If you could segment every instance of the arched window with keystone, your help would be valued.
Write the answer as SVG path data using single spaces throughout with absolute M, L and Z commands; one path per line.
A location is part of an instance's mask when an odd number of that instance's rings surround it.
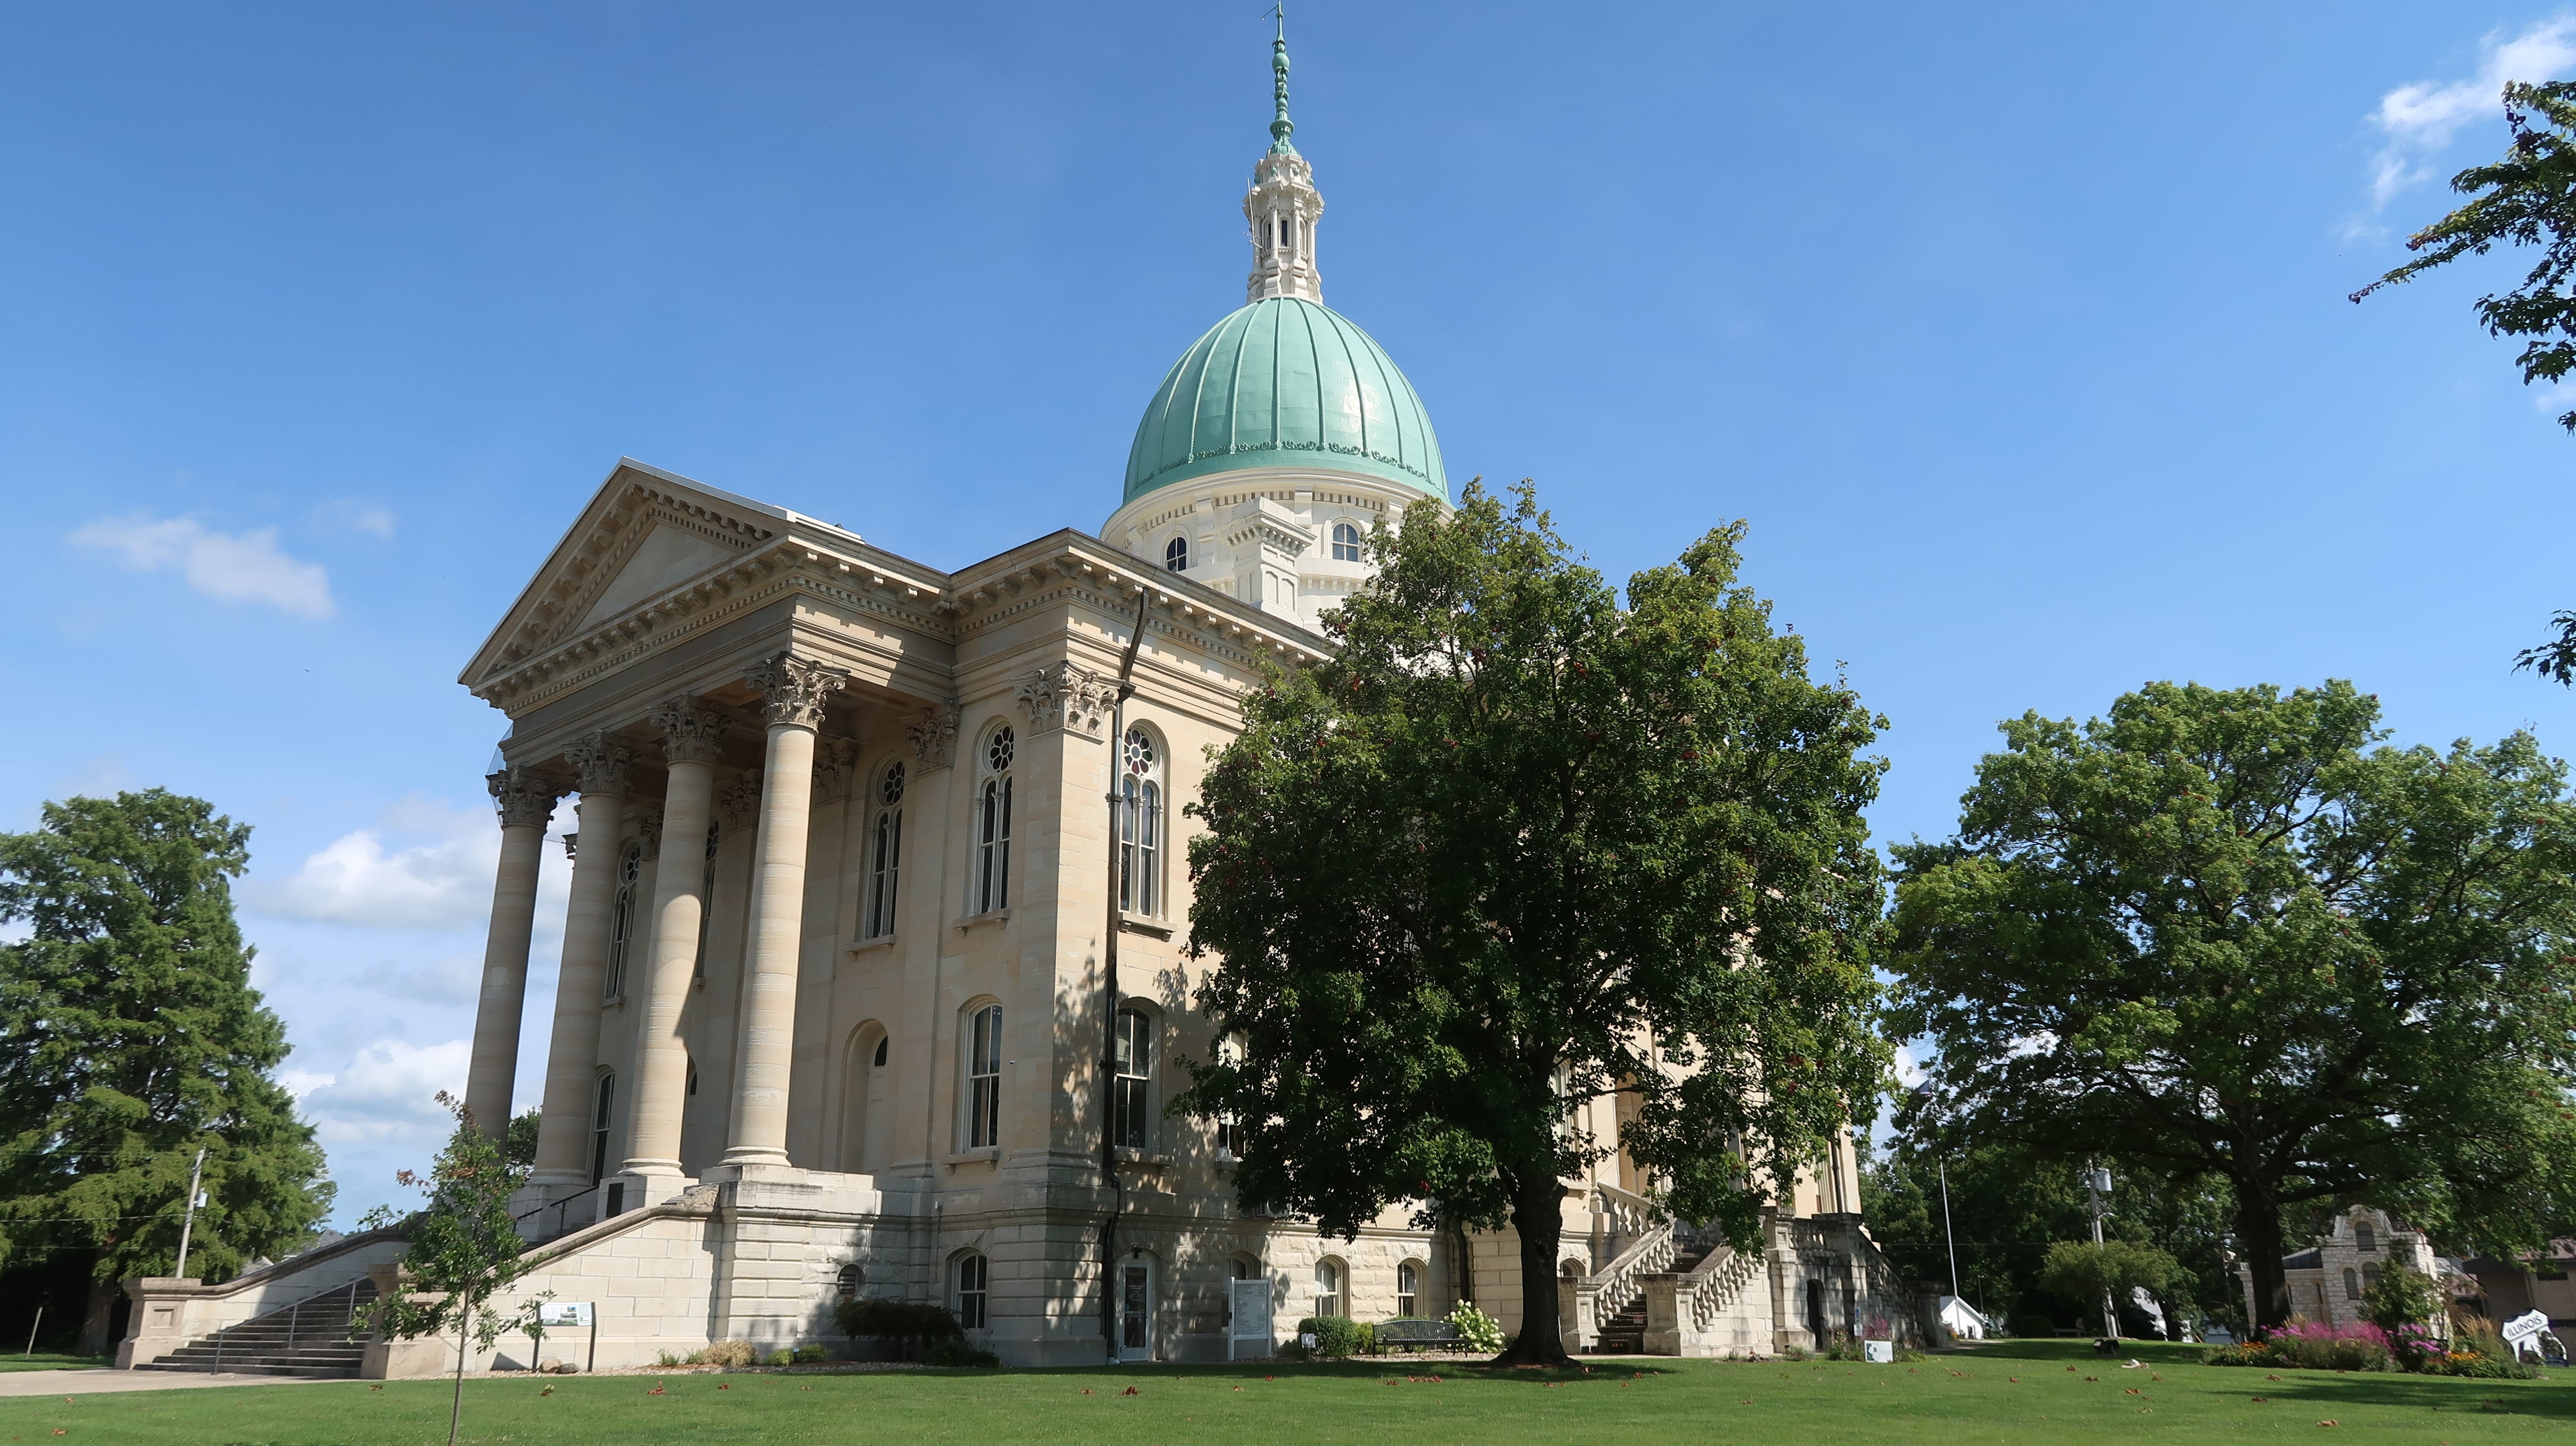
M 1164 852 L 1162 748 L 1154 733 L 1139 725 L 1128 730 L 1122 745 L 1118 835 L 1121 852 L 1120 910 L 1151 917 L 1162 913 L 1161 871 Z

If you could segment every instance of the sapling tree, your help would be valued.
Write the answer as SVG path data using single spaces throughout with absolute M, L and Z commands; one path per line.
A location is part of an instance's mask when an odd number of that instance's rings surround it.
M 1523 1327 L 1506 1360 L 1559 1362 L 1558 1265 L 1565 1180 L 1619 1149 L 1654 1176 L 1667 1208 L 1749 1239 L 1761 1204 L 1876 1102 L 1886 1068 L 1868 959 L 1880 912 L 1880 874 L 1861 819 L 1882 767 L 1862 753 L 1882 725 L 1846 687 L 1809 678 L 1804 646 L 1737 577 L 1740 523 L 1695 541 L 1676 564 L 1635 574 L 1624 597 L 1569 553 L 1524 483 L 1511 506 L 1471 484 L 1454 516 L 1426 501 L 1370 539 L 1378 577 L 1325 620 L 1338 650 L 1249 693 L 1240 735 L 1214 758 L 1193 811 L 1191 951 L 1221 960 L 1195 998 L 1231 1047 L 1192 1073 L 1173 1109 L 1236 1122 L 1243 1203 L 1295 1210 L 1345 1238 L 1396 1205 L 1421 1225 L 1513 1226 L 1519 1242 Z M 1624 1094 L 1617 1137 L 1586 1127 L 1591 1102 Z

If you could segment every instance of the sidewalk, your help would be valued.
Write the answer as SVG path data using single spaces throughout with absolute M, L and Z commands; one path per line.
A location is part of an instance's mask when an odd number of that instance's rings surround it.
M 36 1396 L 79 1396 L 84 1394 L 257 1385 L 288 1385 L 314 1383 L 316 1378 L 261 1375 L 255 1374 L 135 1371 L 97 1368 L 0 1372 L 0 1398 Z

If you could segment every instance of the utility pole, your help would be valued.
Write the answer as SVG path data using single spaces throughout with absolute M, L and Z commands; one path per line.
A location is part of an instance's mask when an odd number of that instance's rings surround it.
M 2112 1185 L 2108 1170 L 2097 1165 L 2089 1165 L 2085 1177 L 2091 1204 L 2093 1240 L 2099 1251 L 2105 1242 L 2102 1222 L 2105 1214 L 2104 1197 Z M 2102 1298 L 2105 1348 L 2115 1350 L 2118 1334 L 2115 1308 L 2111 1292 L 2106 1286 Z
M 1939 1160 L 1938 1165 L 1944 1214 L 1945 1240 L 1948 1252 L 1953 1298 L 1960 1299 L 1960 1285 L 1956 1262 L 1955 1239 L 1949 1198 L 1946 1186 L 1946 1160 Z
M 202 1169 L 206 1148 L 202 1146 L 196 1152 L 188 1193 L 186 1211 L 183 1217 L 183 1228 L 174 1275 L 183 1278 L 191 1241 L 194 1214 L 200 1202 Z
M 1119 1361 L 1119 1284 L 1116 1250 L 1116 1229 L 1123 1210 L 1123 1186 L 1116 1163 L 1117 1027 L 1121 994 L 1118 968 L 1125 858 L 1120 832 L 1123 819 L 1121 786 L 1124 743 L 1124 705 L 1133 692 L 1132 673 L 1143 635 L 1152 587 L 1140 585 L 1135 623 L 1122 658 L 1116 686 L 1107 754 L 1107 891 L 1103 956 L 1104 982 L 1104 1047 L 1101 1082 L 1103 1120 L 1101 1167 L 1113 1199 L 1102 1233 L 1102 1332 L 1107 1363 Z

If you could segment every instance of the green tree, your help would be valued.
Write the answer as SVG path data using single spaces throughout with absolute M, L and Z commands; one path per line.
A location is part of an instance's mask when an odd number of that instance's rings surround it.
M 2527 339 L 2516 360 L 2526 385 L 2539 379 L 2558 383 L 2576 366 L 2576 221 L 2576 82 L 2507 83 L 2502 100 L 2512 139 L 2502 160 L 2461 171 L 2449 182 L 2453 192 L 2473 198 L 2407 239 L 2406 248 L 2416 256 L 2350 296 L 2357 303 L 2379 290 L 2472 255 L 2484 255 L 2499 243 L 2540 248 L 2539 257 L 2520 285 L 2507 292 L 2485 294 L 2474 305 L 2489 334 Z M 2576 684 L 2576 611 L 2561 611 L 2552 617 L 2554 637 L 2517 655 L 2517 668 L 2531 668 L 2564 684 Z M 2576 409 L 2559 415 L 2561 426 L 2576 432 Z
M 2336 681 L 2293 692 L 2152 684 L 2086 725 L 2028 715 L 2003 725 L 2008 750 L 1982 759 L 1954 840 L 1898 848 L 1895 1026 L 1936 1043 L 1939 1059 L 1906 1114 L 1946 1143 L 1981 1139 L 2031 1159 L 2074 1161 L 2099 1151 L 2176 1182 L 2210 1174 L 2228 1182 L 2262 1329 L 2287 1320 L 2281 1261 L 2286 1207 L 2367 1197 L 2466 1244 L 2505 1251 L 2536 1245 L 2569 1219 L 2576 1188 L 2576 1134 L 2566 1093 L 2575 1023 L 2576 811 L 2564 798 L 2565 769 L 2522 733 L 2489 747 L 2381 748 L 2377 702 Z
M 455 1334 L 457 1349 L 450 1446 L 461 1425 L 462 1380 L 472 1338 L 474 1350 L 488 1350 L 506 1332 L 534 1333 L 537 1307 L 551 1295 L 525 1301 L 517 1314 L 505 1317 L 490 1307 L 492 1298 L 524 1274 L 523 1244 L 509 1210 L 510 1197 L 525 1175 L 505 1158 L 503 1147 L 480 1130 L 461 1100 L 442 1090 L 436 1100 L 456 1116 L 457 1126 L 427 1175 L 402 1170 L 397 1182 L 426 1194 L 425 1208 L 397 1222 L 383 1206 L 361 1223 L 370 1228 L 399 1223 L 409 1238 L 401 1263 L 404 1289 L 375 1304 L 371 1323 L 392 1339 Z
M 1221 957 L 1196 1001 L 1240 1051 L 1191 1069 L 1193 1084 L 1174 1109 L 1237 1120 L 1244 1136 L 1241 1199 L 1300 1211 L 1345 1238 L 1400 1201 L 1416 1220 L 1518 1230 L 1525 1322 L 1510 1359 L 1559 1361 L 1556 1269 L 1564 1178 L 1620 1146 L 1664 1183 L 1672 1210 L 1747 1234 L 1762 1196 L 1876 1101 L 1885 1067 L 1867 958 L 1881 909 L 1881 877 L 1860 819 L 1882 766 L 1860 754 L 1880 725 L 1844 687 L 1810 681 L 1800 640 L 1772 628 L 1767 604 L 1736 582 L 1738 525 L 1631 579 L 1626 600 L 1568 554 L 1524 483 L 1511 509 L 1472 484 L 1453 518 L 1426 502 L 1371 539 L 1379 578 L 1326 620 L 1342 644 L 1331 659 L 1275 677 L 1244 700 L 1243 733 L 1212 761 L 1191 846 L 1193 953 Z M 1577 1108 L 1615 1092 L 1632 1102 L 1617 1141 L 1575 1127 Z
M 503 1148 L 507 1164 L 524 1172 L 533 1166 L 541 1122 L 541 1111 L 533 1106 L 510 1119 Z
M 174 1267 L 193 1155 L 204 1146 L 207 1205 L 196 1217 L 189 1264 L 203 1278 L 224 1279 L 255 1255 L 285 1255 L 305 1241 L 332 1201 L 322 1153 L 273 1072 L 288 1052 L 283 1026 L 248 983 L 250 958 L 233 915 L 230 884 L 246 867 L 249 829 L 217 814 L 208 803 L 157 789 L 47 804 L 37 831 L 0 836 L 0 921 L 24 924 L 28 937 L 0 947 L 0 1264 L 67 1249 L 94 1257 L 80 1349 L 103 1352 L 115 1281 Z
M 2433 1277 L 2393 1261 L 2376 1275 L 2364 1292 L 2365 1316 L 2389 1336 L 2391 1348 L 2410 1369 L 2427 1354 L 2433 1327 L 2446 1323 L 2445 1301 Z
M 2047 1246 L 2039 1277 L 2045 1287 L 2060 1296 L 2086 1304 L 2097 1319 L 2106 1297 L 2116 1304 L 2129 1302 L 2137 1289 L 2161 1297 L 2184 1272 L 2173 1256 L 2159 1249 L 2112 1238 L 2098 1244 L 2088 1240 L 2058 1240 Z

